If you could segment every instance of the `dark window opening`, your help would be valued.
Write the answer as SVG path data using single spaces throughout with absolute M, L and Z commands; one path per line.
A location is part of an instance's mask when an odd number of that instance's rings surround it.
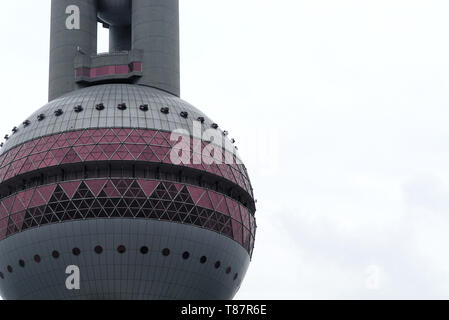
M 142 246 L 140 250 L 141 254 L 148 254 L 149 250 L 149 248 L 145 246 Z
M 208 257 L 205 256 L 201 257 L 200 262 L 201 264 L 205 264 L 207 262 L 207 258 Z
M 8 266 L 7 269 L 9 273 L 12 273 L 13 272 L 13 268 L 10 266 Z
M 24 260 L 19 260 L 19 266 L 23 268 L 25 267 L 25 263 Z
M 73 255 L 78 256 L 81 254 L 81 250 L 78 248 L 74 248 L 72 251 Z
M 163 256 L 167 256 L 166 257 L 170 255 L 170 250 L 168 248 L 164 248 L 162 252 Z
M 58 251 L 57 252 L 56 250 L 52 252 L 52 256 L 54 259 L 58 259 L 60 255 Z
M 41 257 L 39 255 L 35 255 L 34 257 L 34 261 L 37 263 L 40 263 L 41 261 Z
M 183 258 L 184 260 L 188 260 L 190 256 L 190 253 L 188 252 L 184 252 L 183 254 Z
M 120 245 L 117 249 L 117 251 L 121 254 L 125 253 L 126 251 L 126 247 L 122 245 Z
M 101 254 L 103 252 L 103 248 L 100 246 L 96 246 L 95 249 L 94 249 L 97 254 Z
M 219 262 L 218 260 L 215 264 L 215 268 L 218 269 L 220 268 L 221 264 L 220 260 Z

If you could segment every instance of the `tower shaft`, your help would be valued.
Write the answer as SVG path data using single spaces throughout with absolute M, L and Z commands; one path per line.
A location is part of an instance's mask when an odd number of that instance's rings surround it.
M 179 30 L 179 0 L 52 0 L 50 59 L 49 90 L 49 102 L 65 94 L 78 89 L 98 84 L 113 82 L 143 85 L 157 88 L 178 96 L 180 95 Z M 109 54 L 97 55 L 97 22 L 102 22 L 109 30 L 110 37 Z
M 97 54 L 97 13 L 95 0 L 52 0 L 51 9 L 50 59 L 49 82 L 49 101 L 79 88 L 75 80 L 74 64 L 74 60 L 79 48 L 87 55 Z M 65 12 L 73 13 L 75 19 L 79 13 L 79 29 L 67 29 L 67 22 L 77 22 L 70 19 L 71 14 Z M 75 7 L 79 8 L 78 12 L 70 10 Z

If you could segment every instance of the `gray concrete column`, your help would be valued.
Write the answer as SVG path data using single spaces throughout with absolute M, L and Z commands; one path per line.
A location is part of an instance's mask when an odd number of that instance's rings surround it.
M 78 88 L 75 81 L 74 60 L 78 48 L 87 55 L 96 54 L 97 48 L 97 17 L 96 0 L 52 0 L 51 9 L 51 25 L 50 48 L 49 92 L 49 101 Z M 69 29 L 66 22 L 71 15 L 65 12 L 69 6 L 76 6 L 79 10 L 79 28 Z M 69 26 L 73 27 L 72 21 L 69 21 Z
M 154 87 L 164 90 L 178 96 L 180 95 L 180 63 L 179 40 L 179 0 L 132 0 L 132 49 L 143 49 L 143 77 L 138 80 L 137 83 Z
M 126 26 L 109 26 L 109 51 L 110 53 L 114 52 L 127 51 L 131 50 L 131 26 L 130 25 Z

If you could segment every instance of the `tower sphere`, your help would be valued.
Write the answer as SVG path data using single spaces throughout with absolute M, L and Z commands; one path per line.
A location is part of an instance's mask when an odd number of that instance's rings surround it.
M 87 0 L 53 0 L 50 65 L 49 102 L 15 127 L 0 151 L 0 296 L 9 299 L 232 299 L 239 289 L 247 271 L 253 252 L 256 228 L 254 195 L 247 172 L 226 132 L 202 112 L 179 97 L 179 77 L 178 0 L 163 0 L 164 10 L 160 9 L 162 0 L 103 1 Z M 108 25 L 117 38 L 114 47 L 106 54 L 96 54 L 96 34 L 93 27 L 99 21 Z M 66 10 L 72 5 L 79 6 L 80 30 L 67 28 L 65 21 L 78 11 Z M 117 19 L 117 12 L 125 12 L 129 8 L 129 21 Z

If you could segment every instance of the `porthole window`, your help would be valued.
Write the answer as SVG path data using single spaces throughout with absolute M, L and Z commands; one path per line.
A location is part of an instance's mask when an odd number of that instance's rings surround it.
M 230 274 L 232 270 L 231 266 L 230 268 L 229 266 L 226 270 L 226 274 Z
M 215 268 L 218 269 L 220 268 L 221 264 L 220 260 L 219 262 L 218 260 L 215 264 Z
M 200 262 L 201 264 L 205 264 L 207 262 L 207 258 L 208 257 L 205 256 L 201 257 Z
M 81 254 L 81 250 L 78 248 L 73 248 L 72 253 L 74 254 L 72 255 L 79 256 Z
M 103 248 L 100 246 L 96 246 L 94 249 L 94 250 L 97 254 L 101 254 L 103 252 Z
M 122 245 L 120 245 L 117 249 L 118 253 L 123 254 L 126 252 L 126 247 Z
M 146 112 L 150 109 L 149 108 L 148 104 L 144 104 L 140 106 L 139 109 L 144 112 Z
M 58 259 L 60 255 L 58 251 L 57 252 L 56 250 L 52 252 L 52 256 L 54 259 Z
M 40 114 L 37 116 L 37 120 L 40 121 L 44 120 L 45 119 L 45 115 L 44 114 Z
M 167 107 L 163 107 L 162 109 L 161 107 L 161 112 L 164 114 L 169 114 L 169 108 Z
M 10 266 L 8 266 L 7 269 L 9 273 L 12 273 L 13 272 L 13 268 Z
M 61 109 L 59 109 L 54 112 L 55 116 L 59 117 L 60 116 L 63 114 L 63 110 Z
M 122 111 L 126 110 L 127 108 L 127 107 L 126 103 L 122 103 L 118 105 L 118 109 Z
M 167 256 L 166 257 L 170 255 L 170 250 L 168 248 L 164 248 L 162 252 L 163 256 Z
M 190 253 L 188 252 L 184 252 L 182 257 L 183 257 L 184 260 L 188 260 L 190 256 Z
M 41 261 L 41 257 L 39 255 L 35 255 L 34 257 L 34 261 L 37 263 L 40 263 Z
M 95 108 L 97 109 L 95 110 L 101 111 L 105 109 L 105 107 L 103 103 L 99 103 L 101 104 L 97 104 Z
M 3 273 L 0 272 L 0 278 L 3 279 L 4 279 L 4 277 Z
M 186 119 L 188 118 L 188 112 L 183 111 L 183 112 L 180 113 L 180 116 Z
M 235 280 L 233 281 L 237 280 L 238 276 L 238 274 L 237 272 L 234 276 L 233 280 Z
M 24 128 L 25 127 L 29 126 L 31 122 L 29 120 L 25 120 L 23 123 Z
M 144 254 L 148 254 L 149 250 L 149 248 L 145 246 L 142 246 L 140 250 L 141 254 L 146 255 Z
M 198 119 L 197 120 L 203 124 L 205 122 L 205 118 L 203 117 L 198 117 Z
M 74 111 L 77 113 L 79 113 L 83 111 L 84 110 L 82 106 L 80 105 L 78 105 L 74 107 Z
M 19 266 L 23 268 L 25 267 L 25 263 L 24 260 L 19 260 Z

